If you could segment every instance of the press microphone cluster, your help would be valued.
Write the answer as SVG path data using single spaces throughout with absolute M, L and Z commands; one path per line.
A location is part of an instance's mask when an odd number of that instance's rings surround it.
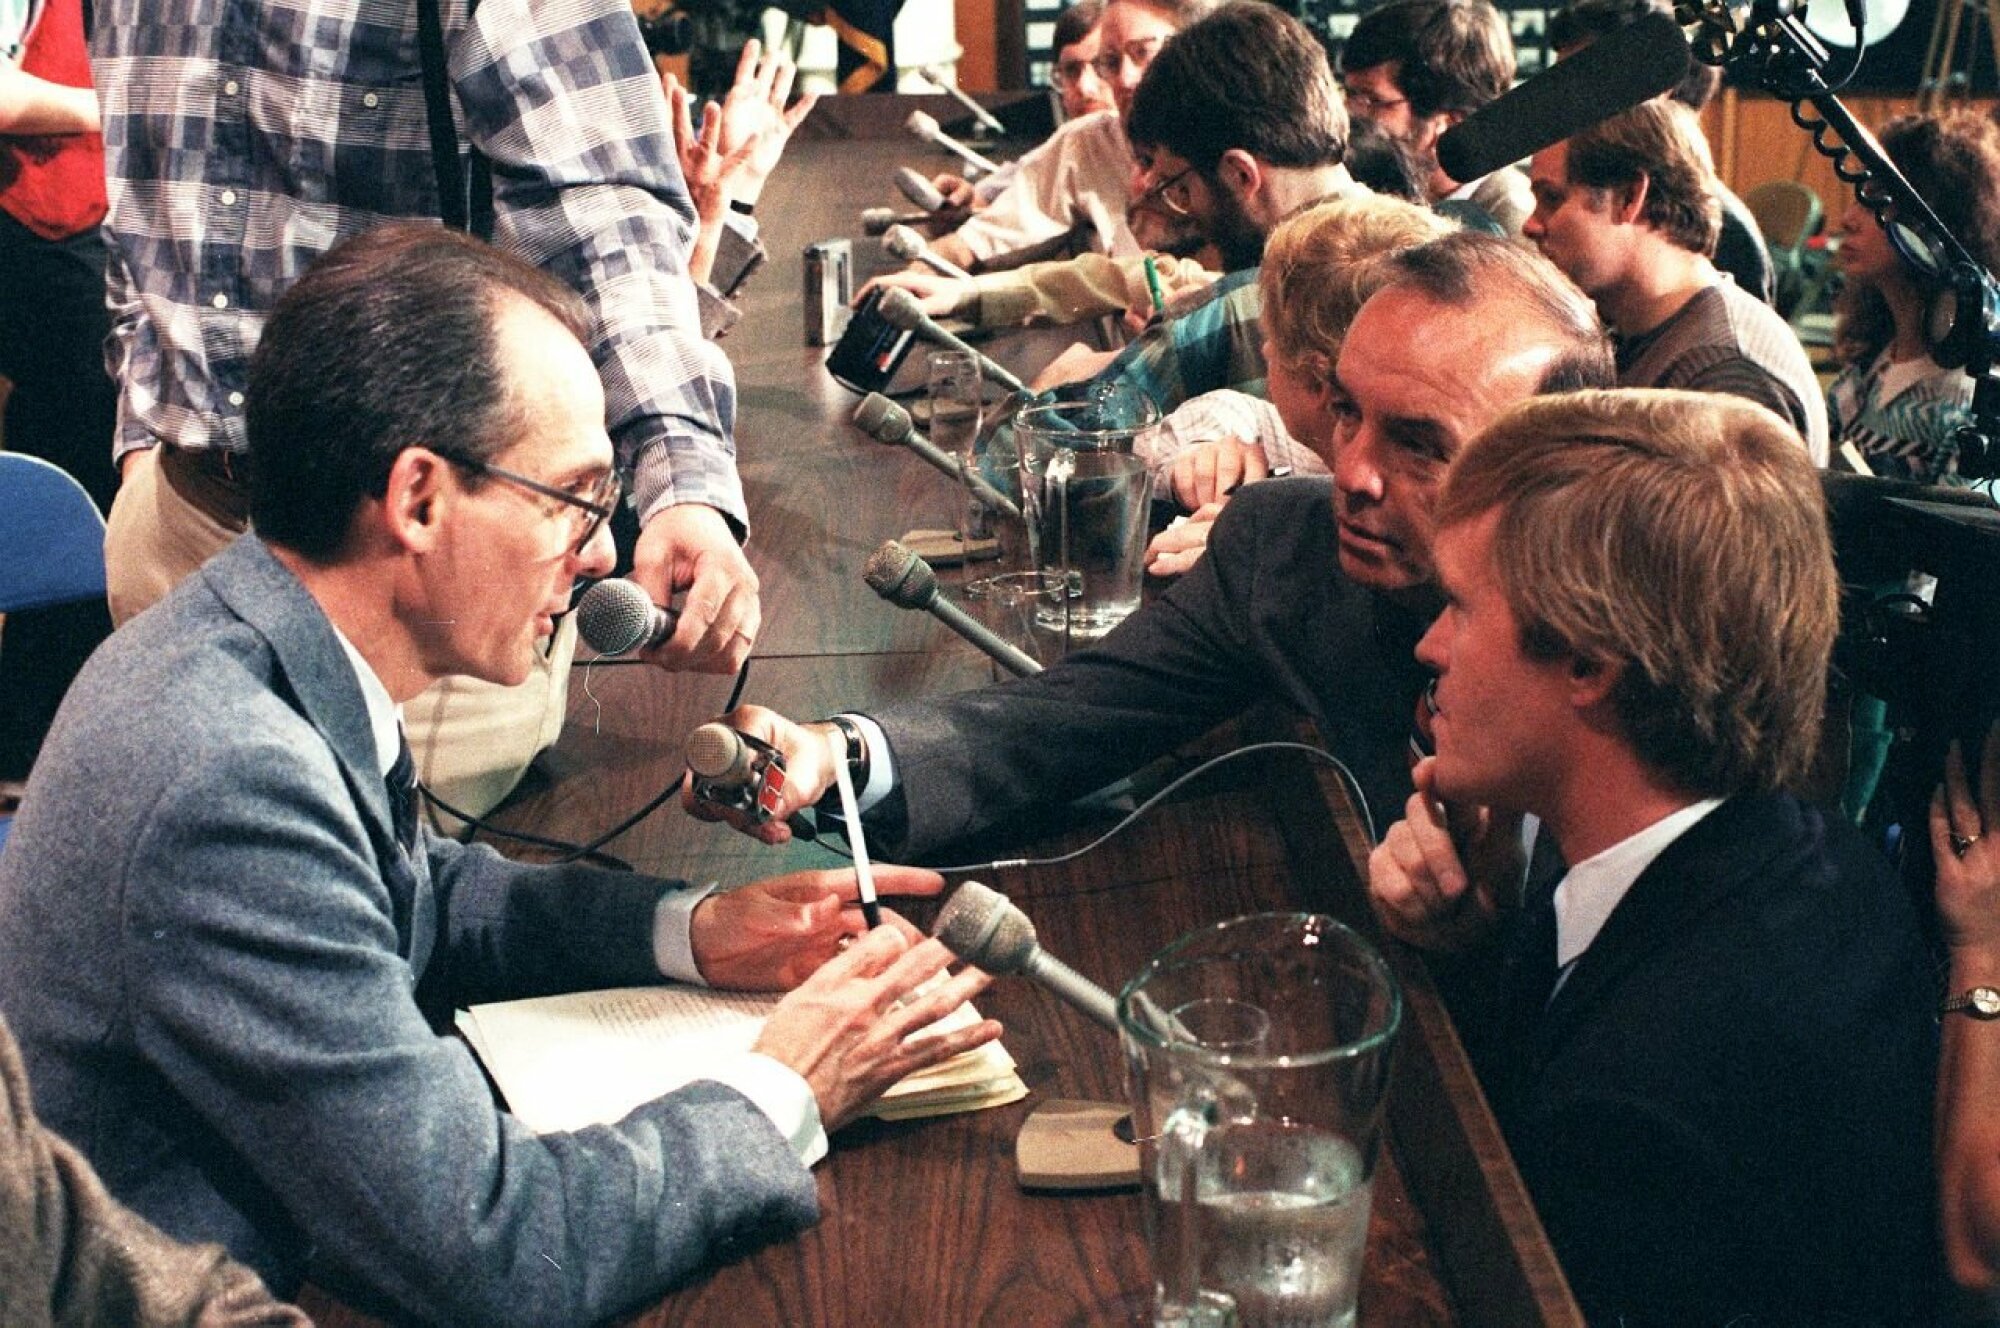
M 1041 672 L 1041 666 L 1031 657 L 1005 641 L 940 594 L 935 570 L 921 557 L 895 539 L 884 542 L 869 559 L 864 569 L 864 581 L 884 599 L 899 607 L 927 612 L 955 633 L 1017 677 Z
M 1671 89 L 1685 73 L 1690 55 L 1687 41 L 1670 15 L 1654 12 L 1616 30 L 1524 82 L 1466 118 L 1439 138 L 1435 152 L 1440 168 L 1455 181 L 1471 183 Z
M 883 292 L 876 309 L 892 326 L 915 334 L 934 344 L 970 355 L 978 361 L 985 377 L 1014 392 L 1029 393 L 1028 385 L 1010 371 L 941 326 L 927 315 L 911 292 L 897 288 L 886 288 Z
M 947 201 L 944 195 L 922 175 L 912 168 L 905 166 L 896 168 L 893 174 L 894 184 L 911 204 L 927 213 L 935 213 L 946 208 Z
M 928 464 L 954 478 L 961 475 L 961 460 L 942 451 L 917 430 L 907 410 L 879 392 L 868 394 L 852 413 L 853 422 L 878 441 L 889 444 L 905 446 Z M 966 469 L 963 478 L 974 497 L 992 512 L 1011 519 L 1021 518 L 1019 506 L 974 470 Z
M 883 247 L 891 255 L 903 260 L 920 262 L 944 276 L 959 280 L 971 281 L 971 273 L 937 253 L 920 234 L 906 225 L 891 225 L 883 235 Z
M 926 112 L 914 109 L 905 120 L 905 128 L 918 138 L 954 154 L 966 164 L 969 179 L 978 175 L 995 173 L 999 168 L 995 163 L 945 133 L 937 120 Z
M 672 636 L 678 614 L 653 603 L 647 592 L 628 579 L 606 579 L 593 584 L 584 593 L 575 609 L 579 635 L 600 655 L 622 655 L 658 646 Z
M 1119 1029 L 1115 1004 L 1111 995 L 1047 952 L 1039 944 L 1032 921 L 1004 895 L 974 880 L 961 884 L 940 910 L 931 933 L 960 959 L 992 975 L 1023 975 L 1037 982 L 1093 1020 L 1115 1032 Z

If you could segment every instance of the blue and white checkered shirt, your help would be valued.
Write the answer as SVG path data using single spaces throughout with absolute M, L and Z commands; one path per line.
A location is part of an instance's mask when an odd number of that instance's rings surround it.
M 98 0 L 93 52 L 108 154 L 113 328 L 108 365 L 122 385 L 118 454 L 164 439 L 184 448 L 244 447 L 242 404 L 248 365 L 267 311 L 311 262 L 341 239 L 395 217 L 438 216 L 413 0 Z M 493 161 L 496 244 L 570 283 L 586 297 L 596 322 L 591 349 L 606 391 L 609 430 L 632 477 L 642 520 L 670 502 L 703 502 L 748 525 L 733 446 L 734 380 L 726 358 L 701 336 L 694 287 L 685 270 L 695 223 L 673 146 L 665 102 L 627 0 L 483 0 L 469 23 L 463 0 L 439 0 L 460 132 Z

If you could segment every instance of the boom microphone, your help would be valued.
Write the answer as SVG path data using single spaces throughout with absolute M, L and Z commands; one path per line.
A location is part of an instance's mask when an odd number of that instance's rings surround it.
M 852 421 L 879 442 L 904 446 L 935 468 L 955 478 L 960 477 L 961 461 L 938 448 L 916 429 L 907 410 L 879 392 L 872 392 L 854 409 Z M 964 469 L 964 480 L 974 497 L 992 512 L 1011 519 L 1020 519 L 1020 507 L 973 469 Z
M 947 200 L 941 192 L 919 173 L 912 168 L 905 166 L 896 168 L 893 175 L 894 183 L 912 205 L 929 213 L 935 213 L 946 208 Z
M 869 558 L 864 570 L 864 581 L 886 600 L 900 608 L 924 610 L 1017 677 L 1041 672 L 1041 667 L 1033 658 L 1006 642 L 939 593 L 935 570 L 921 557 L 896 540 L 888 540 Z
M 884 288 L 876 309 L 892 326 L 913 333 L 936 345 L 971 355 L 978 360 L 986 377 L 1014 392 L 1029 393 L 1027 385 L 1014 374 L 942 327 L 925 313 L 914 296 L 901 288 Z
M 908 261 L 920 262 L 944 276 L 959 280 L 971 280 L 971 274 L 961 267 L 940 255 L 916 231 L 905 225 L 891 225 L 883 235 L 883 247 L 892 256 Z
M 979 174 L 992 174 L 998 170 L 997 165 L 945 133 L 935 118 L 920 110 L 913 110 L 905 120 L 905 128 L 917 137 L 954 154 L 966 163 L 970 179 Z
M 667 640 L 673 633 L 678 616 L 675 611 L 655 605 L 641 587 L 627 579 L 605 579 L 597 582 L 587 589 L 576 607 L 578 630 L 583 639 L 600 654 L 614 656 L 654 647 Z
M 1468 183 L 1529 156 L 1669 89 L 1684 75 L 1690 56 L 1687 41 L 1669 14 L 1653 12 L 1591 43 L 1587 48 L 1556 63 L 1467 117 L 1439 138 L 1436 150 L 1439 167 L 1454 180 Z
M 941 908 L 931 933 L 962 960 L 992 975 L 1020 974 L 1036 981 L 1092 1019 L 1115 1032 L 1119 1027 L 1112 996 L 1040 947 L 1032 921 L 1004 895 L 970 879 L 959 886 Z
M 966 94 L 951 81 L 949 67 L 942 65 L 925 66 L 917 71 L 930 83 L 958 102 L 983 126 L 998 135 L 1005 135 L 1006 126 L 976 101 Z

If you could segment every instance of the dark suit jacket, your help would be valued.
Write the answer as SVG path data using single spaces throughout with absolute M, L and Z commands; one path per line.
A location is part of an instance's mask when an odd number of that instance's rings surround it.
M 461 1324 L 586 1324 L 633 1305 L 746 1238 L 802 1226 L 815 1214 L 815 1184 L 769 1120 L 736 1091 L 702 1082 L 644 1105 L 614 1126 L 539 1137 L 497 1109 L 469 1048 L 430 1025 L 456 1002 L 659 980 L 651 949 L 653 912 L 668 883 L 632 874 L 512 864 L 490 850 L 426 836 L 414 858 L 397 846 L 364 702 L 352 667 L 316 601 L 255 537 L 244 537 L 119 633 L 91 659 L 61 708 L 0 867 L 0 1008 L 18 1033 L 42 1118 L 83 1150 L 117 1197 L 178 1239 L 221 1242 L 284 1295 L 308 1272 L 397 1318 Z
M 1729 799 L 1666 849 L 1638 879 L 1540 1016 L 1481 1037 L 1475 1020 L 1467 1030 L 1494 1106 L 1577 1295 L 1593 1322 L 1661 1325 L 1896 1324 L 1928 1322 L 1938 1271 L 1930 1127 L 1937 1038 L 1932 971 L 1905 888 L 1852 829 L 1787 796 Z
M 917 699 L 872 713 L 890 741 L 898 781 L 896 793 L 869 817 L 870 838 L 890 854 L 933 862 L 948 845 L 998 826 L 1017 834 L 1033 831 L 1033 815 L 1108 784 L 1260 701 L 1278 701 L 1314 718 L 1331 749 L 1356 771 L 1380 825 L 1396 818 L 1410 789 L 1407 751 L 1414 701 L 1423 674 L 1412 651 L 1427 622 L 1345 579 L 1338 565 L 1329 480 L 1297 477 L 1250 485 L 1234 496 L 1213 529 L 1207 554 L 1164 595 L 1121 624 L 1095 648 L 1074 653 L 1042 673 L 951 697 Z

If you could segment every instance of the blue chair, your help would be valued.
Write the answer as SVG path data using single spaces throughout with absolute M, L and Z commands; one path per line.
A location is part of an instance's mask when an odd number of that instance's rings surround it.
M 76 479 L 50 463 L 25 454 L 0 452 L 0 559 L 0 613 L 16 612 L 100 597 L 105 593 L 104 522 L 94 503 Z M 12 817 L 0 817 L 0 848 L 4 845 Z

